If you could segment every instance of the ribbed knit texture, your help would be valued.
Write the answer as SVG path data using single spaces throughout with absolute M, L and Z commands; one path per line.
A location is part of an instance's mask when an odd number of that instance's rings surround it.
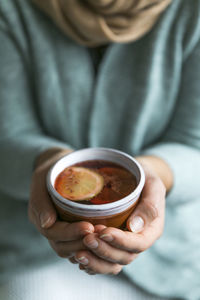
M 117 276 L 106 275 L 98 276 L 100 275 L 91 276 L 82 271 L 79 270 L 78 265 L 72 265 L 66 260 L 65 260 L 46 266 L 42 266 L 41 268 L 25 271 L 15 276 L 6 284 L 2 286 L 0 284 L 0 299 L 3 300 L 95 300 L 108 300 L 112 299 L 119 300 L 134 300 L 132 299 L 141 300 L 168 300 L 165 298 L 157 297 L 145 292 L 134 285 L 125 275 L 121 273 Z
M 75 149 L 97 146 L 117 148 L 133 155 L 145 153 L 159 156 L 168 162 L 174 173 L 174 185 L 167 199 L 166 224 L 163 236 L 151 249 L 140 255 L 137 260 L 124 269 L 129 277 L 145 289 L 163 296 L 181 297 L 185 299 L 199 300 L 200 294 L 199 276 L 200 272 L 200 224 L 199 220 L 200 204 L 200 86 L 199 82 L 200 70 L 200 0 L 174 0 L 172 4 L 164 13 L 152 31 L 135 43 L 110 45 L 101 63 L 96 78 L 88 49 L 78 45 L 59 30 L 48 17 L 44 15 L 28 0 L 0 0 L 0 180 L 0 280 L 4 281 L 19 270 L 56 259 L 47 242 L 28 221 L 27 208 L 32 171 L 37 156 L 43 151 L 52 147 L 69 147 Z

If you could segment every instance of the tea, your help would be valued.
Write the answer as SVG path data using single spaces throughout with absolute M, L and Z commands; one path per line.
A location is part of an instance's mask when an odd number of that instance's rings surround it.
M 80 203 L 89 205 L 96 204 L 104 204 L 113 202 L 121 199 L 129 195 L 137 187 L 137 183 L 136 178 L 132 173 L 122 166 L 112 162 L 100 160 L 90 160 L 77 163 L 63 170 L 57 177 L 55 183 L 55 188 L 58 193 L 63 197 L 69 200 L 73 201 L 77 201 Z

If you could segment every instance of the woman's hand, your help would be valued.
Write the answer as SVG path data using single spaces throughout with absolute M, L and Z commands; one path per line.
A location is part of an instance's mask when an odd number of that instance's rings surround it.
M 124 231 L 114 228 L 107 228 L 103 226 L 95 226 L 95 233 L 86 235 L 83 240 L 84 245 L 89 249 L 87 250 L 78 251 L 75 256 L 75 260 L 80 264 L 80 268 L 91 274 L 95 274 L 99 273 L 104 274 L 116 274 L 120 272 L 123 266 L 131 263 L 138 255 L 140 253 L 148 249 L 162 234 L 164 225 L 165 205 L 166 188 L 161 180 L 154 171 L 142 162 L 145 173 L 146 180 L 140 201 L 132 214 L 127 221 L 127 227 L 129 231 Z
M 60 158 L 70 152 L 66 150 L 62 151 L 57 149 L 52 149 L 42 155 L 37 162 L 37 166 L 33 174 L 32 182 L 30 199 L 28 212 L 30 221 L 34 224 L 40 233 L 48 239 L 50 244 L 55 251 L 60 257 L 69 258 L 75 255 L 75 252 L 82 249 L 86 249 L 86 248 L 83 242 L 83 237 L 89 233 L 94 233 L 94 226 L 87 222 L 68 223 L 57 220 L 57 215 L 51 199 L 47 191 L 46 184 L 46 176 L 50 167 Z

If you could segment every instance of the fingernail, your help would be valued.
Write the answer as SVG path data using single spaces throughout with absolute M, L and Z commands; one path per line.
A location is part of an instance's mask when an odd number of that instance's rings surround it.
M 144 227 L 144 221 L 141 217 L 137 216 L 136 216 L 131 220 L 130 224 L 130 228 L 132 232 L 137 233 L 141 231 L 142 231 L 142 230 Z
M 88 243 L 87 244 L 88 247 L 94 249 L 98 247 L 98 243 L 97 240 L 93 240 Z
M 113 241 L 113 237 L 109 234 L 104 234 L 100 236 L 100 238 L 107 242 L 109 242 Z
M 76 259 L 80 264 L 87 265 L 89 262 L 89 260 L 85 257 L 84 256 Z
M 43 228 L 47 227 L 48 223 L 50 223 L 51 219 L 51 215 L 50 217 L 49 213 L 43 212 L 45 213 L 41 213 L 40 217 L 41 227 Z

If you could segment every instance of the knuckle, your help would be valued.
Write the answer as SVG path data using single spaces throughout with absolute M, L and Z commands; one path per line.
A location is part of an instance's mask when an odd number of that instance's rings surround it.
M 93 231 L 93 225 L 85 221 L 81 221 L 79 222 L 68 224 L 70 229 L 73 228 L 73 231 L 74 229 L 76 233 L 77 231 L 80 235 L 80 231 L 81 233 L 85 232 L 92 233 Z
M 158 217 L 159 215 L 158 207 L 151 203 L 149 203 L 149 212 L 152 218 L 154 219 Z
M 149 175 L 146 180 L 146 184 L 147 183 L 150 185 L 156 184 L 154 183 L 157 181 L 157 177 L 153 176 L 154 175 Z
M 102 258 L 109 258 L 110 256 L 110 254 L 108 250 L 106 249 L 100 249 L 99 254 Z
M 156 186 L 159 190 L 160 193 L 163 193 L 164 196 L 166 193 L 166 188 L 163 182 L 160 177 L 151 175 L 149 176 L 148 177 L 146 181 L 148 183 L 149 187 L 150 185 L 155 187 Z
M 157 206 L 158 205 L 156 205 L 153 203 L 149 201 L 148 200 L 147 198 L 146 201 L 144 199 L 145 205 L 145 213 L 148 215 L 146 216 L 152 220 L 156 219 L 159 215 L 159 210 Z
M 83 231 L 87 230 L 85 231 L 92 229 L 90 228 L 91 226 L 90 225 L 92 224 L 88 224 L 86 221 L 82 221 L 78 223 L 78 229 Z

